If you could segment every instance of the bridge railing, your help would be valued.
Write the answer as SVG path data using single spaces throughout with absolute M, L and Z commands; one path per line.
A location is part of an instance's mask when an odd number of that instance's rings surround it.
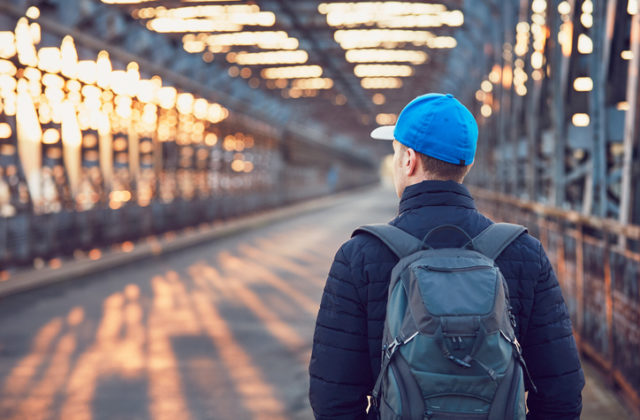
M 370 168 L 347 165 L 337 160 L 329 165 L 330 156 L 316 153 L 319 163 L 315 166 L 298 166 L 290 158 L 284 159 L 280 168 L 269 168 L 269 173 L 279 179 L 276 184 L 241 189 L 221 188 L 207 195 L 186 199 L 178 197 L 168 203 L 155 198 L 148 205 L 142 206 L 134 200 L 119 208 L 100 205 L 88 210 L 65 209 L 54 213 L 38 214 L 31 212 L 19 213 L 11 217 L 0 217 L 0 281 L 6 280 L 10 271 L 30 267 L 47 265 L 54 267 L 59 264 L 61 258 L 70 258 L 77 253 L 92 255 L 112 246 L 125 245 L 148 237 L 162 235 L 211 223 L 219 223 L 235 218 L 373 183 L 377 181 L 377 173 Z M 332 180 L 331 171 L 336 173 Z
M 615 220 L 598 218 L 537 203 L 524 201 L 514 197 L 481 189 L 473 188 L 473 193 L 480 209 L 497 221 L 507 221 L 527 226 L 530 233 L 541 241 L 553 265 L 572 319 L 576 339 L 581 352 L 595 362 L 606 374 L 611 383 L 619 387 L 635 408 L 640 406 L 640 318 L 640 254 L 637 245 L 640 240 L 640 226 L 622 225 Z

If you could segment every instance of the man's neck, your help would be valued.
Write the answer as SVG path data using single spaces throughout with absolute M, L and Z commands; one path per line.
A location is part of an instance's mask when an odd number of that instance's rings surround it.
M 407 180 L 409 181 L 407 186 L 416 184 L 420 183 L 424 181 L 453 181 L 457 183 L 461 184 L 463 180 L 451 179 L 444 178 L 440 176 L 434 174 L 430 172 L 424 172 L 420 174 L 412 176 Z

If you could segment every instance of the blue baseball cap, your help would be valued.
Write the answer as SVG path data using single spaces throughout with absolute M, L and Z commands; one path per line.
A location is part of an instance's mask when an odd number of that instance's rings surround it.
M 430 93 L 417 97 L 404 107 L 399 116 L 396 125 L 379 127 L 371 132 L 371 137 L 378 140 L 396 140 L 402 144 L 422 154 L 447 162 L 463 166 L 473 163 L 477 145 L 478 127 L 475 119 L 468 109 L 450 94 Z

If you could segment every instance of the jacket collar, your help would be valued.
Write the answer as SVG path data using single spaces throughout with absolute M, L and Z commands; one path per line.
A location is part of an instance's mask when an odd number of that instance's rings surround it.
M 399 205 L 399 213 L 425 206 L 457 206 L 472 209 L 476 209 L 473 198 L 465 186 L 454 181 L 422 181 L 422 182 L 406 187 L 402 195 Z

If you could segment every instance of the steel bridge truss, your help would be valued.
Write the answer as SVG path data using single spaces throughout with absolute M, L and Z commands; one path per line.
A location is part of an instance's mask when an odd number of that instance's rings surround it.
M 640 166 L 638 158 L 638 70 L 640 62 L 640 17 L 633 8 L 634 1 L 620 0 L 573 0 L 565 1 L 523 0 L 508 3 L 494 2 L 490 5 L 494 14 L 500 7 L 500 24 L 489 27 L 483 51 L 489 52 L 485 77 L 476 93 L 477 109 L 482 125 L 476 179 L 479 184 L 521 198 L 600 217 L 617 219 L 623 224 L 640 222 L 640 184 L 633 182 L 637 177 Z

